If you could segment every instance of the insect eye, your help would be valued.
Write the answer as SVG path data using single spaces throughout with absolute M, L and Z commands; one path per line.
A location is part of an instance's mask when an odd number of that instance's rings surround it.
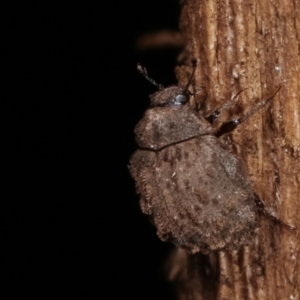
M 183 94 L 178 94 L 173 101 L 173 105 L 182 105 L 188 102 L 189 98 L 187 95 Z

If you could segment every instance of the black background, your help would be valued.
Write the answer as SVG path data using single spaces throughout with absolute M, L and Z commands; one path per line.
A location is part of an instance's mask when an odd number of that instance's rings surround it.
M 169 283 L 165 279 L 163 265 L 173 246 L 159 241 L 154 228 L 140 210 L 133 182 L 127 168 L 130 156 L 136 148 L 133 132 L 134 126 L 142 116 L 149 103 L 148 95 L 156 89 L 137 74 L 136 65 L 138 61 L 147 66 L 149 73 L 159 82 L 165 85 L 176 83 L 173 71 L 176 64 L 177 51 L 168 49 L 140 53 L 134 49 L 134 43 L 139 36 L 150 31 L 165 29 L 177 29 L 180 8 L 178 1 L 168 0 L 132 1 L 97 1 L 52 3 L 20 4 L 6 8 L 5 35 L 2 46 L 8 51 L 4 58 L 7 94 L 2 101 L 10 105 L 4 112 L 6 119 L 3 141 L 7 151 L 3 158 L 8 168 L 3 171 L 6 177 L 4 199 L 8 206 L 5 212 L 4 239 L 6 291 L 13 300 L 16 295 L 33 299 L 59 299 L 69 297 L 75 299 L 174 299 Z

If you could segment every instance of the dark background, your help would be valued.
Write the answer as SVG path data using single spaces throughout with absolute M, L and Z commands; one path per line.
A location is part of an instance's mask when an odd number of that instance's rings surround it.
M 176 83 L 174 72 L 178 50 L 169 49 L 140 52 L 133 47 L 137 37 L 151 31 L 166 29 L 177 29 L 180 8 L 178 1 L 170 0 L 132 1 L 105 1 L 49 3 L 13 5 L 6 8 L 4 47 L 7 53 L 3 61 L 6 79 L 4 87 L 8 92 L 2 101 L 9 104 L 9 109 L 4 110 L 6 120 L 3 140 L 6 152 L 3 158 L 8 168 L 3 170 L 5 177 L 4 202 L 9 205 L 5 211 L 4 238 L 6 290 L 14 300 L 16 295 L 33 299 L 59 299 L 69 297 L 75 299 L 173 299 L 170 285 L 165 279 L 163 265 L 173 246 L 159 240 L 147 217 L 141 213 L 133 182 L 127 168 L 130 156 L 136 148 L 133 130 L 149 103 L 148 95 L 156 89 L 137 74 L 136 65 L 138 61 L 147 66 L 149 72 L 157 81 L 166 85 Z

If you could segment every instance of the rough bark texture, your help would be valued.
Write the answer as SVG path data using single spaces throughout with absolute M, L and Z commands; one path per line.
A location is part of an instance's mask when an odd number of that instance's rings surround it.
M 300 227 L 300 95 L 299 87 L 300 72 L 300 1 L 267 0 L 253 1 L 235 0 L 229 1 L 207 0 L 185 0 L 181 2 L 182 8 L 180 26 L 187 45 L 184 51 L 186 66 L 192 57 L 199 59 L 196 77 L 196 88 L 201 87 L 195 101 L 201 103 L 204 110 L 212 111 L 242 89 L 246 88 L 236 106 L 235 116 L 248 111 L 255 102 L 272 94 L 280 82 L 285 82 L 285 86 L 274 99 L 226 138 L 232 145 L 240 159 L 244 162 L 256 192 L 266 205 L 274 210 L 282 221 L 295 225 L 298 231 L 290 231 L 264 216 L 260 216 L 259 227 L 255 241 L 252 245 L 233 252 L 219 252 L 206 256 L 202 254 L 191 255 L 178 248 L 169 260 L 169 278 L 177 283 L 178 299 L 195 299 L 199 300 L 222 299 L 279 299 L 300 299 L 300 238 L 298 234 Z M 180 83 L 184 84 L 190 71 L 188 67 L 177 67 L 176 72 Z M 226 120 L 234 115 L 223 114 Z

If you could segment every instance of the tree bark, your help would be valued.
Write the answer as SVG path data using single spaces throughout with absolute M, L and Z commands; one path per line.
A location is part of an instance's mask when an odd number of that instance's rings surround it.
M 269 218 L 260 214 L 257 234 L 251 244 L 233 252 L 222 251 L 208 255 L 199 254 L 191 255 L 178 248 L 169 259 L 169 279 L 175 281 L 179 299 L 183 300 L 238 299 L 280 300 L 287 299 L 300 299 L 300 238 L 298 234 L 300 227 L 300 95 L 299 87 L 300 77 L 299 41 L 300 37 L 300 1 L 266 0 L 254 1 L 230 0 L 183 0 L 180 25 L 186 44 L 184 52 L 185 66 L 189 65 L 192 58 L 198 58 L 198 66 L 195 78 L 195 86 L 201 89 L 197 92 L 195 100 L 205 112 L 211 112 L 238 92 L 245 88 L 236 105 L 234 115 L 237 116 L 249 111 L 255 103 L 270 96 L 281 82 L 285 82 L 284 86 L 272 101 L 225 138 L 231 145 L 245 165 L 256 192 L 269 208 L 273 209 L 282 221 L 293 225 L 298 229 L 294 232 L 274 222 Z M 185 85 L 191 67 L 177 67 L 176 72 L 180 84 Z M 223 118 L 231 119 L 233 115 L 224 114 Z

